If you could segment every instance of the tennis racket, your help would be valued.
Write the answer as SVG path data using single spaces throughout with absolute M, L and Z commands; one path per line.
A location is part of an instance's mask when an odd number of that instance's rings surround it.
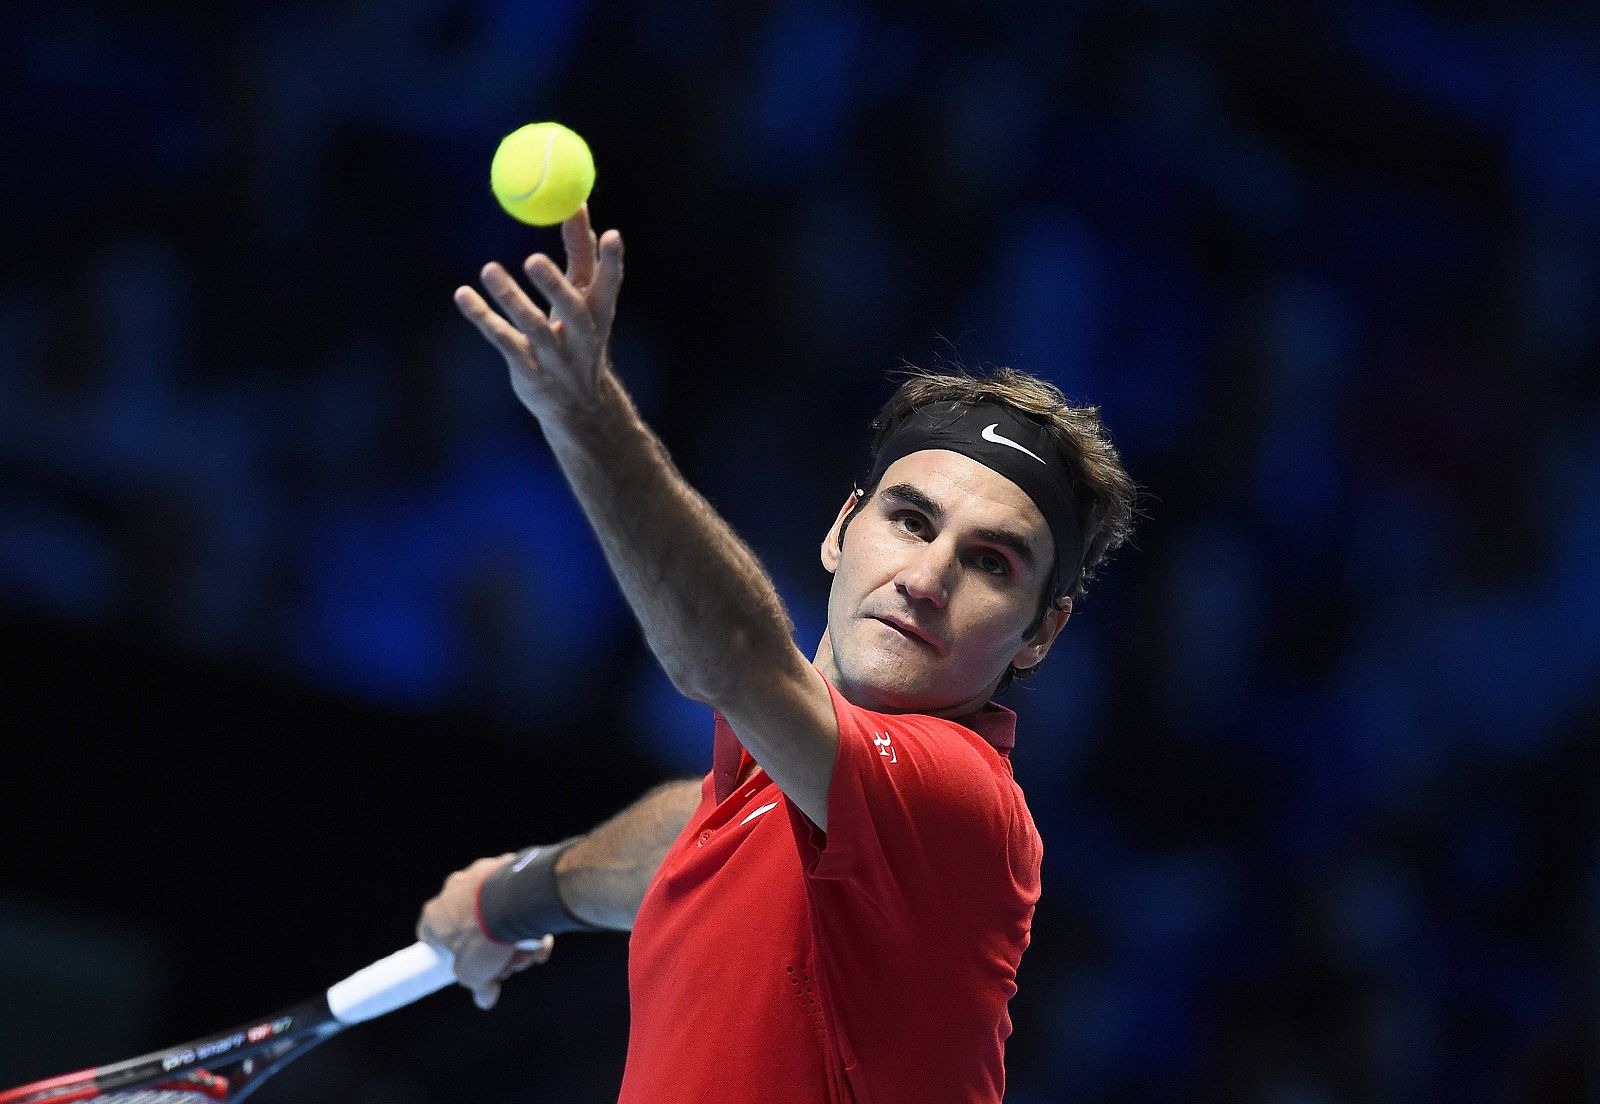
M 89 1100 L 120 1104 L 206 1104 L 242 1101 L 270 1076 L 320 1042 L 350 1026 L 386 1014 L 454 983 L 451 955 L 419 941 L 360 970 L 329 988 L 326 993 L 264 1018 L 183 1044 L 109 1065 L 57 1076 L 0 1092 L 0 1104 L 61 1104 Z M 538 947 L 538 941 L 529 941 L 524 948 Z

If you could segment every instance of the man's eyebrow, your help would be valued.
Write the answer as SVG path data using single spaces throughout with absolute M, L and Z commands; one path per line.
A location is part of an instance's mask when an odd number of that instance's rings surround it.
M 1021 534 L 1012 530 L 989 527 L 980 527 L 972 532 L 977 539 L 1011 551 L 1026 568 L 1034 568 L 1037 562 L 1037 556 L 1030 542 Z M 892 499 L 921 511 L 936 523 L 944 519 L 944 508 L 921 490 L 909 484 L 900 483 L 891 486 L 882 491 L 883 498 Z
M 882 492 L 884 497 L 896 499 L 921 511 L 935 521 L 942 521 L 944 514 L 943 507 L 918 488 L 906 483 L 899 483 L 889 487 Z

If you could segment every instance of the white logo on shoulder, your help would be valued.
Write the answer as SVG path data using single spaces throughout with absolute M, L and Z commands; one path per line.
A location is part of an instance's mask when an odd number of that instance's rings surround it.
M 542 851 L 543 847 L 533 847 L 514 864 L 511 869 L 513 873 L 519 872 L 532 862 Z
M 1024 446 L 997 433 L 998 423 L 993 423 L 982 430 L 981 434 L 982 438 L 988 441 L 1005 445 L 1024 453 L 1043 464 L 1047 462 Z
M 878 747 L 880 756 L 890 758 L 892 764 L 897 762 L 897 753 L 892 744 L 890 733 L 885 732 L 880 735 L 874 735 L 873 744 Z
M 778 802 L 772 802 L 758 808 L 749 814 L 740 822 L 740 826 L 771 810 L 777 806 Z

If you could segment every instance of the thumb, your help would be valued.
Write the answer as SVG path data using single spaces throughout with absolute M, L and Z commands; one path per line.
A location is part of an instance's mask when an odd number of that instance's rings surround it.
M 492 1009 L 498 999 L 500 991 L 500 984 L 496 981 L 490 981 L 481 987 L 473 990 L 473 998 L 478 1008 L 486 1011 Z
M 538 943 L 533 945 L 519 944 L 519 949 L 514 955 L 508 966 L 508 972 L 519 972 L 535 964 L 542 964 L 548 961 L 552 953 L 555 938 L 547 933 Z

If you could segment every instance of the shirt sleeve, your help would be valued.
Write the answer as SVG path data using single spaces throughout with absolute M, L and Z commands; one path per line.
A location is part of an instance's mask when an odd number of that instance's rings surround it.
M 850 704 L 829 684 L 841 736 L 828 794 L 827 832 L 820 831 L 791 801 L 785 801 L 805 876 L 814 881 L 846 882 L 881 905 L 925 903 L 930 896 L 975 892 L 974 874 L 1007 866 L 1003 858 L 1019 798 L 1001 755 L 957 723 L 922 715 L 879 714 Z

